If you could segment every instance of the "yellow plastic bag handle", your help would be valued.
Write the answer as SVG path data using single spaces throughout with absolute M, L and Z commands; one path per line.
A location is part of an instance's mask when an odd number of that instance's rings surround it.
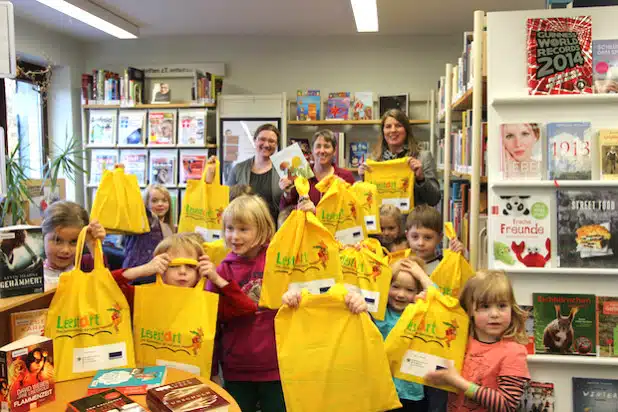
M 82 259 L 83 251 L 88 230 L 88 226 L 85 226 L 81 231 L 78 237 L 75 256 L 74 266 L 77 270 L 81 267 L 81 263 Z M 95 239 L 94 246 L 94 254 L 93 258 L 94 262 L 94 269 L 105 269 L 102 245 L 100 239 Z
M 453 226 L 452 222 L 445 222 L 444 225 L 444 232 L 448 239 L 451 240 L 456 239 L 457 236 Z
M 183 265 L 198 266 L 198 261 L 194 259 L 188 258 L 176 258 L 172 260 L 171 261 L 168 266 L 171 267 L 175 267 Z
M 303 197 L 308 196 L 309 190 L 309 183 L 307 179 L 303 177 L 296 177 L 295 181 L 294 179 L 294 184 L 297 191 L 300 197 Z
M 221 185 L 220 180 L 220 164 L 219 160 L 215 155 L 215 174 L 213 180 L 211 184 L 219 186 Z M 208 163 L 208 157 L 205 161 L 204 167 L 202 175 L 201 180 L 205 182 L 208 169 L 208 168 L 212 166 Z

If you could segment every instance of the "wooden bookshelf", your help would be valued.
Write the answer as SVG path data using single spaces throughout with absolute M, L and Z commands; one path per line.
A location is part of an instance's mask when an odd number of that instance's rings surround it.
M 321 125 L 378 125 L 382 122 L 379 118 L 374 120 L 326 120 L 304 121 L 291 120 L 287 122 L 289 126 L 290 125 L 320 126 Z M 431 120 L 419 119 L 413 119 L 415 120 L 410 120 L 410 124 L 429 124 Z
M 470 180 L 472 179 L 472 175 L 467 173 L 462 173 L 454 171 L 451 171 L 451 177 L 461 180 Z M 480 176 L 480 179 L 481 183 L 487 183 L 487 176 Z M 444 175 L 444 169 L 437 169 L 437 173 L 440 175 Z
M 459 112 L 468 110 L 472 109 L 472 104 L 474 89 L 470 88 L 451 105 L 451 110 Z M 486 84 L 487 78 L 483 76 L 483 90 L 486 90 Z M 485 105 L 486 99 L 486 93 L 483 93 L 483 101 Z
M 199 104 L 192 102 L 178 102 L 180 103 L 158 104 L 140 104 L 133 106 L 122 106 L 118 104 L 87 104 L 81 106 L 85 109 L 152 109 L 168 109 L 191 108 L 215 108 L 217 104 Z

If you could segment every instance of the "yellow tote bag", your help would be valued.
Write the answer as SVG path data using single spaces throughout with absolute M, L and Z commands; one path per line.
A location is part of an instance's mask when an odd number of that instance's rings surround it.
M 364 212 L 358 199 L 354 193 L 349 189 L 350 185 L 335 175 L 331 175 L 316 184 L 316 189 L 325 194 L 316 207 L 316 215 L 322 224 L 344 245 L 354 245 L 366 238 L 366 230 L 364 226 Z
M 137 179 L 135 175 L 125 174 L 124 168 L 117 168 L 113 170 L 105 170 L 95 196 L 90 215 L 92 220 L 98 220 L 101 225 L 109 231 L 136 234 L 148 233 L 150 229 L 147 216 Z
M 390 372 L 380 333 L 366 313 L 353 315 L 343 301 L 347 291 L 342 285 L 335 285 L 325 295 L 311 295 L 305 291 L 297 310 L 282 306 L 275 319 L 275 329 L 278 361 L 286 407 L 289 412 L 310 412 L 337 411 L 356 412 L 383 411 L 401 407 Z
M 392 265 L 398 261 L 413 255 L 411 249 L 402 249 L 404 250 L 399 250 L 388 254 L 389 258 L 389 264 Z
M 371 160 L 367 160 L 367 164 L 372 170 L 365 173 L 365 182 L 375 184 L 377 189 L 379 205 L 388 204 L 394 205 L 400 209 L 402 213 L 409 213 L 414 207 L 414 174 L 408 165 L 409 156 L 404 158 L 378 162 Z
M 360 181 L 355 183 L 351 186 L 351 190 L 356 194 L 358 201 L 359 201 L 364 212 L 364 221 L 366 230 L 368 234 L 379 234 L 381 233 L 379 209 L 377 188 L 375 184 Z
M 225 244 L 225 239 L 221 239 L 211 242 L 204 242 L 202 245 L 204 251 L 215 265 L 219 265 L 227 255 L 230 250 Z
M 193 289 L 163 284 L 159 274 L 155 284 L 135 286 L 134 315 L 133 320 L 134 328 L 136 361 L 138 366 L 164 365 L 187 371 L 210 379 L 219 295 L 204 290 L 205 278 L 201 279 Z M 166 304 L 160 304 L 163 298 Z
M 312 293 L 317 294 L 323 293 L 336 283 L 342 280 L 340 261 L 338 256 L 339 250 L 339 244 L 332 235 L 312 213 L 294 210 L 273 237 L 267 251 L 259 306 L 277 310 L 281 305 L 282 296 L 288 289 L 299 290 L 306 288 Z M 306 196 L 310 186 L 305 178 L 297 177 L 294 183 L 300 196 Z
M 400 379 L 427 385 L 423 378 L 427 373 L 453 365 L 461 373 L 468 336 L 469 318 L 460 305 L 458 299 L 443 295 L 434 287 L 430 287 L 427 292 L 426 300 L 419 300 L 414 304 L 408 305 L 399 319 L 385 340 L 386 351 L 393 376 Z M 457 391 L 449 386 L 437 386 L 438 388 L 453 392 Z
M 215 164 L 216 169 L 213 183 L 207 184 L 205 181 L 206 174 L 209 166 L 205 166 L 201 180 L 187 180 L 187 186 L 182 205 L 178 229 L 178 233 L 187 232 L 196 232 L 201 234 L 207 242 L 215 241 L 223 238 L 222 227 L 222 216 L 224 209 L 229 205 L 229 187 L 220 184 L 220 168 L 218 158 Z
M 93 376 L 99 369 L 135 367 L 135 362 L 130 310 L 125 297 L 110 273 L 104 266 L 102 246 L 99 240 L 95 241 L 94 262 L 94 270 L 89 273 L 81 272 L 80 267 L 87 229 L 83 228 L 78 238 L 74 269 L 61 275 L 58 287 L 49 308 L 45 326 L 45 335 L 53 340 L 57 382 Z
M 433 272 L 431 276 L 432 281 L 437 285 L 443 294 L 459 298 L 461 290 L 469 278 L 473 277 L 475 274 L 469 263 L 461 253 L 456 253 L 445 248 L 443 258 Z M 445 222 L 444 229 L 446 236 L 450 239 L 456 238 L 456 234 L 454 230 L 451 222 Z

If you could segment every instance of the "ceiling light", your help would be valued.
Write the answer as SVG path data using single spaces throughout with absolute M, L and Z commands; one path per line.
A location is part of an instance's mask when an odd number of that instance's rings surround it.
M 132 24 L 99 6 L 86 0 L 36 0 L 39 2 L 104 32 L 121 39 L 136 39 L 139 33 L 138 27 Z
M 350 0 L 352 7 L 357 29 L 358 32 L 378 32 L 377 0 Z

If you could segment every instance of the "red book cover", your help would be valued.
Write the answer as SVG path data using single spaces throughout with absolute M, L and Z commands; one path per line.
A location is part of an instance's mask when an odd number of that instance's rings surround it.
M 194 411 L 197 412 L 224 412 L 228 410 L 229 402 L 214 391 L 206 384 L 195 378 L 191 378 L 148 390 L 146 400 L 150 409 L 157 412 L 173 412 L 177 411 L 188 412 Z
M 529 95 L 570 94 L 588 94 L 593 92 L 592 87 L 592 29 L 591 16 L 577 16 L 579 17 L 537 18 L 527 19 L 528 76 L 527 74 Z

